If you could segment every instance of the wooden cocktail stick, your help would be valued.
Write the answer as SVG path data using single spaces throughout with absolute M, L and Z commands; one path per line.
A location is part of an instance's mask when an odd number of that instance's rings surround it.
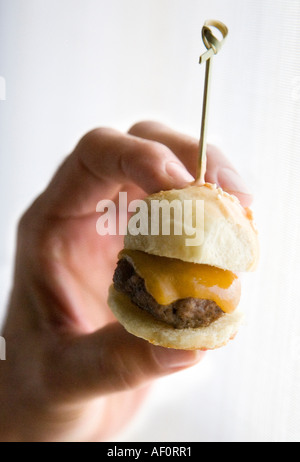
M 200 56 L 199 63 L 201 64 L 206 62 L 206 67 L 204 91 L 202 116 L 201 131 L 199 149 L 198 169 L 197 170 L 196 184 L 205 184 L 206 160 L 207 138 L 208 112 L 211 82 L 211 73 L 213 56 L 217 54 L 221 48 L 228 34 L 228 29 L 222 22 L 214 20 L 207 20 L 204 25 L 202 31 L 202 38 L 207 50 L 204 54 Z M 215 37 L 211 29 L 213 27 L 221 31 L 222 37 L 221 41 Z

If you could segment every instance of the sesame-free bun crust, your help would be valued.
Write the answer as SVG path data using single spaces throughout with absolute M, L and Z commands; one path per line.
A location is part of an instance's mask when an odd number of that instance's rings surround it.
M 112 284 L 109 291 L 108 303 L 115 316 L 128 332 L 153 344 L 168 348 L 187 350 L 213 350 L 222 347 L 235 337 L 243 319 L 243 315 L 240 311 L 236 311 L 232 314 L 225 314 L 206 328 L 191 328 L 177 329 L 157 320 L 151 315 L 133 304 L 128 296 L 115 290 Z
M 242 207 L 237 198 L 210 184 L 206 184 L 202 186 L 191 186 L 184 189 L 165 191 L 149 196 L 145 199 L 148 207 L 149 232 L 147 236 L 139 234 L 135 236 L 128 233 L 125 237 L 125 249 L 138 250 L 155 255 L 178 259 L 189 262 L 210 265 L 235 272 L 253 271 L 257 266 L 259 251 L 257 232 L 253 220 L 251 211 Z M 193 217 L 196 217 L 195 200 L 204 200 L 204 239 L 200 246 L 186 246 L 186 237 L 192 237 L 185 234 L 174 235 L 174 218 L 177 213 L 171 214 L 170 221 L 171 236 L 163 235 L 160 231 L 159 235 L 151 235 L 151 200 L 174 202 L 176 209 L 176 204 L 183 208 L 184 201 L 193 199 Z M 188 216 L 184 216 L 187 223 L 191 222 Z

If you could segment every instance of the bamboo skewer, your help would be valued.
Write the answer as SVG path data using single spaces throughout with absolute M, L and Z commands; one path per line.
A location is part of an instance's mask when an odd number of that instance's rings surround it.
M 202 118 L 199 151 L 198 166 L 197 171 L 196 184 L 205 184 L 206 162 L 207 136 L 208 114 L 211 83 L 211 73 L 213 57 L 220 51 L 228 34 L 228 29 L 222 22 L 214 20 L 207 20 L 204 25 L 202 31 L 202 38 L 207 50 L 204 54 L 200 56 L 199 63 L 201 64 L 205 62 L 206 66 L 203 101 Z M 211 29 L 211 27 L 218 29 L 222 35 L 222 39 L 220 40 L 216 38 Z

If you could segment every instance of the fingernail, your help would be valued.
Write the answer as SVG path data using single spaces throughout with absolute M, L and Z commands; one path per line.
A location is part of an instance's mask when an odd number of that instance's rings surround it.
M 251 195 L 251 193 L 239 174 L 233 170 L 229 168 L 222 168 L 217 172 L 218 183 L 222 188 L 223 189 L 227 191 L 234 192 Z
M 166 164 L 166 173 L 171 177 L 174 182 L 175 179 L 175 182 L 180 184 L 180 185 L 184 183 L 192 183 L 194 180 L 193 176 L 188 172 L 184 166 L 176 162 L 171 161 Z
M 164 348 L 160 347 L 155 347 L 154 354 L 156 359 L 160 366 L 164 369 L 177 369 L 186 367 L 191 366 L 197 363 L 202 357 L 204 353 L 200 351 L 196 350 L 191 351 L 189 350 L 177 350 Z

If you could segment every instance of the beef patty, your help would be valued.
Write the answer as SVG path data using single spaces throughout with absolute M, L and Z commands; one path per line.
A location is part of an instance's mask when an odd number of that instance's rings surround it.
M 140 308 L 148 312 L 157 319 L 170 325 L 176 328 L 189 328 L 206 327 L 221 317 L 224 313 L 218 305 L 214 301 L 210 300 L 194 298 L 187 298 L 178 300 L 168 305 L 160 305 L 146 289 L 144 279 L 139 276 L 131 264 L 124 258 L 119 261 L 113 277 L 114 285 L 116 290 L 129 296 L 132 302 Z

